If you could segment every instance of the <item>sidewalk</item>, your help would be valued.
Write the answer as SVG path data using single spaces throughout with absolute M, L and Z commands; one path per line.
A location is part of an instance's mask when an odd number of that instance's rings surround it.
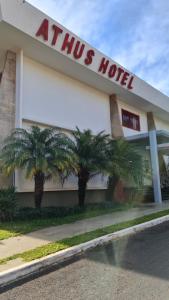
M 71 224 L 67 224 L 53 227 L 50 227 L 40 230 L 24 235 L 15 237 L 0 241 L 0 259 L 1 259 L 29 250 L 42 246 L 55 241 L 70 237 L 87 232 L 100 228 L 119 223 L 127 221 L 146 215 L 163 210 L 169 209 L 169 201 L 159 205 L 146 205 L 131 209 L 127 211 L 116 212 L 109 214 L 75 222 Z M 5 265 L 0 265 L 0 272 L 16 266 L 22 264 L 22 261 L 17 259 L 18 260 L 12 261 Z

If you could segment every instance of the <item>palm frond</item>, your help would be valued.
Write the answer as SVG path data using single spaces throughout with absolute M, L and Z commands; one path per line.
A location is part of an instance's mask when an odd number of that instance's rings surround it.
M 54 128 L 49 128 L 41 129 L 36 126 L 32 126 L 30 130 L 22 129 L 15 129 L 7 139 L 5 140 L 2 148 L 0 157 L 2 170 L 9 176 L 15 169 L 25 169 L 26 177 L 31 178 L 35 176 L 35 174 L 40 172 L 44 174 L 44 176 L 49 178 L 57 173 L 57 175 L 66 168 L 68 167 L 68 159 L 69 155 L 67 149 L 67 136 Z

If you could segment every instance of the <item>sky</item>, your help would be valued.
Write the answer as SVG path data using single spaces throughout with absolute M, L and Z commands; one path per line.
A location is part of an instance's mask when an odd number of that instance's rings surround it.
M 43 11 L 67 28 L 89 43 L 138 76 L 169 96 L 169 1 L 167 0 L 88 0 L 26 0 Z

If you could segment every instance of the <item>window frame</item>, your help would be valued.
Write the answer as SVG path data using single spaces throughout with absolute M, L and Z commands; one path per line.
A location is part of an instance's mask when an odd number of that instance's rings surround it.
M 122 120 L 122 126 L 128 128 L 132 130 L 139 131 L 141 131 L 140 120 L 140 116 L 134 113 L 129 111 L 122 108 L 121 110 Z M 136 124 L 136 128 L 135 128 L 130 124 L 132 123 L 131 119 L 132 117 L 136 118 L 137 122 Z M 126 123 L 127 123 L 126 121 L 125 124 L 123 118 L 124 114 L 129 117 L 129 121 L 127 125 Z

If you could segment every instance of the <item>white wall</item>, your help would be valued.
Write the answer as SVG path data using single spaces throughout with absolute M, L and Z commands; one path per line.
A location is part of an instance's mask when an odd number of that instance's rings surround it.
M 73 130 L 77 126 L 81 129 L 85 129 L 90 128 L 95 134 L 104 129 L 108 133 L 110 133 L 110 120 L 109 97 L 105 94 L 55 71 L 28 58 L 24 56 L 23 71 L 23 96 L 22 111 L 23 127 L 29 129 L 30 125 L 41 124 L 40 127 L 44 127 L 44 124 L 51 126 L 57 126 L 69 130 Z M 77 178 L 71 177 L 62 187 L 61 183 L 56 179 L 50 181 L 45 184 L 45 191 L 66 190 L 77 190 Z M 34 185 L 33 181 L 25 179 L 24 173 L 17 170 L 15 178 L 16 185 L 18 192 L 29 192 L 33 191 Z M 90 189 L 101 189 L 106 188 L 106 178 L 99 176 L 89 182 L 88 187 Z
M 155 123 L 157 131 L 158 130 L 165 130 L 169 131 L 169 122 L 167 123 L 157 118 L 155 118 Z
M 54 178 L 51 180 L 46 182 L 45 185 L 45 191 L 52 191 L 77 190 L 77 180 L 74 176 L 70 176 L 65 182 L 63 186 L 62 185 L 59 179 L 60 178 Z M 25 173 L 22 171 L 16 171 L 15 174 L 15 185 L 17 189 L 18 192 L 33 192 L 34 188 L 34 184 L 33 180 L 29 180 L 25 178 Z M 107 185 L 107 178 L 102 176 L 103 175 L 99 175 L 91 179 L 88 184 L 88 189 L 106 189 Z M 22 127 L 28 130 L 29 130 L 32 125 L 37 125 L 41 128 L 44 128 L 48 126 L 46 126 L 34 123 L 23 122 Z M 67 133 L 66 130 L 65 133 Z
M 110 134 L 110 123 L 109 100 L 108 95 L 107 95 L 77 81 L 63 75 L 51 69 L 24 57 L 23 84 L 23 119 L 35 121 L 68 129 L 75 129 L 75 126 L 79 126 L 81 130 L 89 128 L 93 130 L 94 133 L 104 130 Z
M 44 190 L 47 191 L 60 191 L 73 190 L 77 190 L 78 185 L 77 184 L 77 178 L 76 178 L 73 176 L 72 176 L 66 181 L 65 182 L 63 186 L 62 185 L 59 179 L 55 178 L 51 179 L 51 180 L 46 182 Z M 34 181 L 32 180 L 25 179 L 25 175 L 24 172 L 20 171 L 16 171 L 15 178 L 15 185 L 18 192 L 33 192 L 34 190 Z M 107 185 L 107 181 L 106 177 L 104 177 L 100 175 L 101 176 L 97 176 L 88 182 L 88 188 L 89 190 L 100 189 L 106 189 Z
M 128 105 L 121 100 L 118 100 L 119 108 L 119 110 L 121 121 L 122 124 L 122 115 L 121 110 L 124 109 L 128 111 L 137 115 L 139 115 L 140 119 L 140 131 L 133 130 L 126 127 L 123 127 L 124 136 L 126 137 L 129 136 L 136 135 L 140 133 L 144 133 L 148 131 L 147 120 L 147 118 L 146 113 L 136 108 L 129 105 Z

